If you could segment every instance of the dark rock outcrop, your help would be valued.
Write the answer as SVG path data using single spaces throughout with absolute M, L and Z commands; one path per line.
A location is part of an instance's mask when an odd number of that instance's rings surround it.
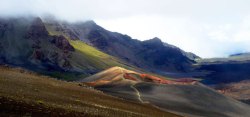
M 32 39 L 34 39 L 47 38 L 49 34 L 47 30 L 46 29 L 45 25 L 44 24 L 40 18 L 35 18 L 30 27 L 26 35 L 25 34 L 25 38 Z
M 3 37 L 7 29 L 8 25 L 7 23 L 1 22 L 0 23 L 0 38 L 4 38 Z
M 65 51 L 74 51 L 73 45 L 72 47 L 68 41 L 64 36 L 60 35 L 61 36 L 53 36 L 51 42 L 52 43 L 56 45 L 56 47 L 57 47 Z
M 33 52 L 32 57 L 33 59 L 40 60 L 44 60 L 45 58 L 45 57 L 44 53 L 40 50 L 35 49 Z

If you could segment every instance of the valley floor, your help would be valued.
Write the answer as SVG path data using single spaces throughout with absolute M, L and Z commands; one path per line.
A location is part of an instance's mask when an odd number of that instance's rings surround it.
M 88 87 L 78 83 L 72 82 L 68 82 L 56 80 L 48 77 L 39 75 L 22 69 L 14 69 L 6 66 L 4 67 L 0 67 L 0 116 L 71 116 L 101 116 L 118 117 L 127 116 L 136 117 L 141 116 L 174 117 L 180 117 L 177 115 L 160 110 L 148 104 L 142 104 L 126 101 L 122 99 L 107 95 L 101 92 Z

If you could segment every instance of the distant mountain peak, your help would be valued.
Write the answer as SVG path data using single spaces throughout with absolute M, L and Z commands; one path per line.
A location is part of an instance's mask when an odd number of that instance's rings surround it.
M 238 53 L 229 55 L 229 57 L 244 56 L 250 56 L 250 52 L 245 52 L 247 53 Z
M 98 30 L 103 29 L 104 30 L 102 27 L 97 24 L 92 20 L 88 20 L 84 22 L 82 23 L 83 22 L 79 22 L 80 24 L 81 25 L 85 27 L 86 28 L 88 28 L 94 30 Z
M 153 37 L 155 38 L 149 39 L 149 41 L 154 42 L 162 43 L 161 39 L 157 37 Z
M 92 20 L 88 20 L 84 23 L 95 25 L 98 25 Z
M 154 40 L 161 41 L 161 39 L 157 37 L 155 37 L 150 40 Z
M 147 40 L 143 41 L 146 42 L 151 42 L 158 43 L 162 43 L 161 39 L 157 37 L 154 37 L 154 38 Z
M 162 40 L 157 37 L 155 37 L 153 38 L 148 40 L 142 41 L 145 43 L 156 45 L 162 45 L 164 43 L 161 41 Z
M 36 17 L 36 19 L 35 17 L 32 23 L 33 27 L 34 26 L 44 27 L 45 26 L 41 18 L 40 17 Z

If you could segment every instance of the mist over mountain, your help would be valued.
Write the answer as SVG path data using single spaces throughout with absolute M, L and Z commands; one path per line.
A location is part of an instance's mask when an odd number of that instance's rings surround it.
M 86 0 L 73 0 L 69 1 L 65 0 L 61 1 L 62 0 L 20 0 L 9 0 L 11 1 L 2 0 L 0 6 L 0 16 L 12 16 L 16 17 L 34 15 L 40 17 L 47 14 L 53 14 L 56 18 L 66 20 L 70 22 L 89 20 L 93 20 L 106 29 L 117 32 L 129 35 L 133 38 L 144 40 L 149 39 L 154 37 L 158 37 L 162 39 L 162 41 L 176 46 L 186 51 L 194 53 L 204 58 L 225 57 L 231 54 L 250 51 L 249 48 L 249 15 L 250 11 L 249 6 L 250 2 L 243 0 L 235 1 L 231 0 L 227 1 L 216 1 L 218 0 L 202 1 L 192 0 L 188 2 L 184 0 L 175 1 L 163 0 L 150 1 L 134 0 L 109 0 L 105 1 L 95 0 L 90 1 Z

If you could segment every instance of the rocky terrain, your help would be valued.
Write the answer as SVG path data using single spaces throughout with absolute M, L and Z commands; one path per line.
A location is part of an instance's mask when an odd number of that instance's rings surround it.
M 213 86 L 213 87 L 221 93 L 228 96 L 233 98 L 239 100 L 248 104 L 250 104 L 250 81 L 248 80 L 242 80 L 244 81 L 237 82 L 226 84 L 221 84 Z

